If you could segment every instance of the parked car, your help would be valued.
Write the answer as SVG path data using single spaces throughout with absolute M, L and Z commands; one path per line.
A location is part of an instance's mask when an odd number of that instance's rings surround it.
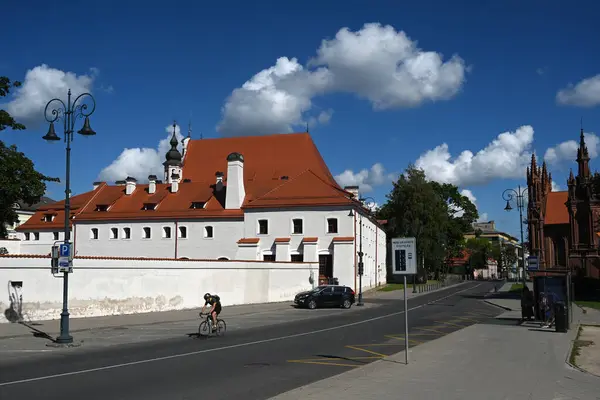
M 310 309 L 314 309 L 320 307 L 340 307 L 348 309 L 355 303 L 355 292 L 349 287 L 342 285 L 321 285 L 309 291 L 299 293 L 295 296 L 294 303 L 300 307 L 306 307 Z

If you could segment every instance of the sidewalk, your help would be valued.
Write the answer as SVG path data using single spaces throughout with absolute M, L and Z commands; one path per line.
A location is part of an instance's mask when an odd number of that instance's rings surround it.
M 272 400 L 329 399 L 343 394 L 344 399 L 386 399 L 395 400 L 399 398 L 422 399 L 490 400 L 523 399 L 529 400 L 572 399 L 587 400 L 600 399 L 600 379 L 569 367 L 566 363 L 571 344 L 578 329 L 573 329 L 566 333 L 542 332 L 538 330 L 516 325 L 516 321 L 507 326 L 506 318 L 511 316 L 499 315 L 495 324 L 477 324 L 413 348 L 409 353 L 409 365 L 404 365 L 404 352 L 330 378 L 294 390 L 272 398 Z M 581 311 L 577 311 L 575 317 L 577 323 L 582 315 Z

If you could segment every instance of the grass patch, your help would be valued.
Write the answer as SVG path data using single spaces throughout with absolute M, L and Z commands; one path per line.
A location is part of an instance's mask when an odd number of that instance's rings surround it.
M 600 310 L 600 301 L 577 301 L 575 302 L 578 306 L 583 307 L 591 308 L 595 309 Z
M 523 289 L 523 284 L 519 283 L 515 283 L 514 285 L 513 283 L 509 291 L 512 292 L 521 292 Z
M 571 353 L 569 357 L 569 363 L 577 367 L 577 358 L 581 353 L 581 348 L 589 346 L 594 343 L 591 341 L 583 341 L 579 339 L 583 330 L 583 326 L 580 325 L 575 339 L 573 345 Z

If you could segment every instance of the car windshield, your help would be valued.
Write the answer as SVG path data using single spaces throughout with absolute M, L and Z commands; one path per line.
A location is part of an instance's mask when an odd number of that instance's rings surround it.
M 310 291 L 311 293 L 315 293 L 319 292 L 327 287 L 325 286 L 319 286 L 315 288 Z

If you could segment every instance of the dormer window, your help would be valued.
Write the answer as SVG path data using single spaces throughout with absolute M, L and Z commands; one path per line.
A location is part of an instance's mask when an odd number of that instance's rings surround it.
M 44 222 L 52 222 L 54 218 L 55 217 L 51 214 L 45 214 L 44 217 Z
M 156 204 L 152 203 L 144 203 L 142 210 L 155 210 L 156 208 Z
M 95 211 L 104 212 L 108 211 L 108 205 L 100 204 L 98 206 L 97 204 Z
M 193 209 L 203 209 L 206 203 L 204 202 L 192 202 L 190 208 Z

